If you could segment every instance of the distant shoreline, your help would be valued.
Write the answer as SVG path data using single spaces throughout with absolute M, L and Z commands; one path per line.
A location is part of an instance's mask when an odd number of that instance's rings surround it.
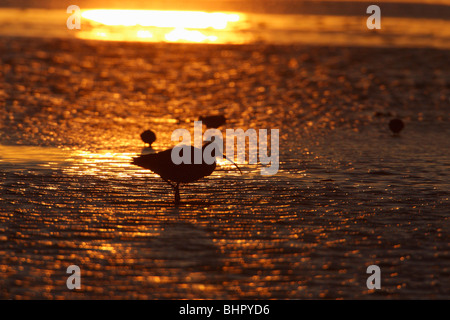
M 193 34 L 203 38 L 200 42 L 222 44 L 292 44 L 296 43 L 321 45 L 399 47 L 424 47 L 450 49 L 450 38 L 448 32 L 450 28 L 450 20 L 437 19 L 421 19 L 397 17 L 382 17 L 382 30 L 375 32 L 366 28 L 366 14 L 355 16 L 323 15 L 277 14 L 242 13 L 240 22 L 228 29 L 218 30 L 211 28 L 203 29 L 189 28 L 181 32 L 170 25 L 162 28 L 157 25 L 134 25 L 118 28 L 113 25 L 97 25 L 86 20 L 81 29 L 76 31 L 68 29 L 66 23 L 68 15 L 66 10 L 56 9 L 40 9 L 30 8 L 26 10 L 15 8 L 0 8 L 0 36 L 10 36 L 52 38 L 73 38 L 105 41 L 158 42 L 199 42 L 190 38 Z M 150 34 L 150 37 L 142 37 L 141 34 Z
M 120 1 L 115 1 L 97 0 L 93 6 L 92 1 L 80 0 L 76 4 L 82 8 L 109 8 L 132 9 L 177 10 L 227 11 L 238 11 L 250 13 L 325 15 L 353 16 L 364 15 L 368 4 L 378 4 L 382 9 L 382 15 L 386 17 L 405 17 L 450 20 L 450 4 L 446 4 L 445 0 L 423 1 L 416 0 L 408 1 L 403 0 L 389 1 L 384 0 L 378 1 L 371 1 L 361 0 L 355 1 L 351 0 L 343 1 L 321 1 L 269 0 L 253 1 L 231 0 L 212 1 L 199 0 L 194 2 L 155 0 L 150 4 L 144 1 L 141 2 L 137 0 L 124 3 Z M 29 0 L 7 1 L 0 5 L 0 8 L 35 8 L 56 9 L 66 6 L 60 1 L 51 0 L 45 1 Z

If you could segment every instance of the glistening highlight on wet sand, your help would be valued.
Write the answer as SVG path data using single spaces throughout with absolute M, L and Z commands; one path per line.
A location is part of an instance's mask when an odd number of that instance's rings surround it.
M 0 299 L 230 299 L 450 299 L 449 195 L 450 141 L 450 51 L 441 48 L 383 47 L 253 43 L 241 45 L 113 42 L 92 40 L 13 37 L 0 37 Z M 191 130 L 199 116 L 210 113 L 227 115 L 226 128 L 280 129 L 280 168 L 276 176 L 261 176 L 258 165 L 238 163 L 244 174 L 240 175 L 229 162 L 220 163 L 212 175 L 181 188 L 182 204 L 175 207 L 171 188 L 155 174 L 131 164 L 131 158 L 140 154 L 144 146 L 139 134 L 150 127 L 158 136 L 152 146 L 157 152 L 175 146 L 169 136 L 176 127 Z M 379 265 L 382 275 L 381 290 L 369 290 L 366 285 L 368 265 Z M 77 265 L 81 270 L 81 290 L 69 290 L 66 285 L 68 266 Z M 400 117 L 406 125 L 398 137 L 393 137 L 387 125 L 393 117 Z

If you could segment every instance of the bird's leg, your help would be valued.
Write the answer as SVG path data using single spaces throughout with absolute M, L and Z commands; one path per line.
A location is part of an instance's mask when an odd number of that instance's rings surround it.
M 162 179 L 166 182 L 173 188 L 175 195 L 175 205 L 178 206 L 180 202 L 179 185 L 179 183 L 174 184 L 171 182 L 165 179 Z
M 178 206 L 180 202 L 179 184 L 180 183 L 176 183 L 176 185 L 174 189 L 175 193 L 175 205 Z
M 170 182 L 170 181 L 163 178 L 162 179 L 174 189 L 175 189 L 175 185 Z

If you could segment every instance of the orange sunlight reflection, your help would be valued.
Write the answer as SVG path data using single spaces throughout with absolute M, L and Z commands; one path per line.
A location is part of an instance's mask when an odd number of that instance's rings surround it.
M 137 155 L 133 153 L 119 153 L 107 152 L 97 153 L 79 150 L 72 152 L 71 157 L 66 160 L 68 165 L 65 166 L 63 170 L 66 174 L 81 175 L 115 176 L 118 177 L 128 177 L 133 174 L 136 167 L 131 163 L 131 157 Z M 135 176 L 142 175 L 142 172 L 135 174 Z
M 230 32 L 239 26 L 237 23 L 242 20 L 244 14 L 238 13 L 210 12 L 192 11 L 167 11 L 145 10 L 126 10 L 96 9 L 94 10 L 87 10 L 82 13 L 82 17 L 88 21 L 87 28 L 83 28 L 78 35 L 80 38 L 87 39 L 121 41 L 180 42 L 213 43 L 219 43 L 236 42 L 236 40 Z

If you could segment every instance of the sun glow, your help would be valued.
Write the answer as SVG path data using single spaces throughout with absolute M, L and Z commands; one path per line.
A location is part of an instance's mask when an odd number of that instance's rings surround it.
M 189 30 L 182 28 L 177 28 L 165 35 L 165 39 L 172 42 L 176 42 L 182 40 L 184 40 L 194 42 L 201 42 L 212 41 L 212 42 L 217 40 L 217 36 L 207 36 L 200 32 L 201 31 L 193 30 Z
M 145 10 L 116 10 L 96 9 L 94 10 L 87 10 L 82 13 L 82 18 L 87 22 L 82 29 L 78 36 L 87 39 L 93 39 L 131 41 L 174 42 L 219 43 L 225 43 L 227 42 L 232 30 L 237 28 L 236 23 L 242 20 L 242 13 L 211 12 L 191 11 L 167 11 Z
M 226 29 L 228 22 L 235 22 L 239 20 L 239 15 L 216 12 L 211 13 L 196 11 L 165 11 L 143 10 L 88 10 L 82 13 L 82 17 L 106 25 L 112 25 L 133 26 L 137 25 L 144 26 L 149 26 L 167 28 L 184 28 L 205 29 L 209 28 L 220 29 Z

